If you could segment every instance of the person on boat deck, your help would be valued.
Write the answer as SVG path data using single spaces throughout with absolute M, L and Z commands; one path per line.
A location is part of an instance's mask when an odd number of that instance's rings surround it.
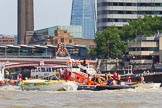
M 96 81 L 99 85 L 102 84 L 102 80 L 100 76 L 97 76 L 97 80 Z
M 83 66 L 87 66 L 85 57 L 82 64 Z
M 120 85 L 121 83 L 121 76 L 118 72 L 117 77 L 117 84 Z
M 61 78 L 61 75 L 59 69 L 57 67 L 56 72 L 56 76 L 59 78 Z
M 140 79 L 141 83 L 145 83 L 143 74 L 141 74 Z
M 99 69 L 97 69 L 97 74 L 101 74 L 101 70 Z
M 113 78 L 116 79 L 117 79 L 117 73 L 115 71 L 113 74 Z
M 106 73 L 105 77 L 107 81 L 111 78 L 111 73 L 109 72 L 107 73 Z
M 117 81 L 113 79 L 112 84 L 113 85 L 118 85 L 118 82 Z
M 92 76 L 91 78 L 90 74 L 88 74 L 88 78 L 87 85 L 92 85 Z
M 28 77 L 25 77 L 25 80 L 28 80 Z
M 64 78 L 64 74 L 65 72 L 64 68 L 60 68 L 61 78 Z
M 132 82 L 130 76 L 126 77 L 126 82 L 131 83 Z
M 96 75 L 93 75 L 91 80 L 94 82 L 96 82 L 97 78 Z
M 121 76 L 118 72 L 117 76 L 117 80 L 121 80 Z
M 107 85 L 113 85 L 113 78 L 110 76 L 108 76 Z
M 17 76 L 17 80 L 20 81 L 22 80 L 22 74 L 20 72 Z

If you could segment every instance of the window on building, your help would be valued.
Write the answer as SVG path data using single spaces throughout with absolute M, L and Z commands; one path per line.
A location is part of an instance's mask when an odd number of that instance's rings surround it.
M 64 42 L 64 38 L 61 38 L 61 42 L 63 43 Z
M 69 43 L 72 43 L 72 40 L 70 38 Z
M 55 39 L 55 45 L 59 44 L 58 43 L 57 39 L 56 41 Z
M 124 3 L 119 3 L 119 6 L 124 6 Z

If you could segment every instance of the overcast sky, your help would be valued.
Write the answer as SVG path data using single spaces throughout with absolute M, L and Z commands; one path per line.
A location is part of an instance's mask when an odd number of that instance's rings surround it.
M 49 27 L 59 25 L 70 25 L 71 8 L 72 0 L 34 0 L 34 14 L 35 21 L 34 26 L 35 24 L 35 30 Z M 0 0 L 0 34 L 16 34 L 17 36 L 17 0 Z

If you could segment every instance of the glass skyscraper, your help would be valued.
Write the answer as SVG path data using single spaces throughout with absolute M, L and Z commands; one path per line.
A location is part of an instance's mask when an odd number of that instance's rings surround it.
M 96 15 L 95 4 L 95 0 L 73 0 L 72 5 L 71 18 L 70 25 L 80 25 L 82 26 L 83 36 L 84 39 L 93 39 L 95 38 L 96 26 Z

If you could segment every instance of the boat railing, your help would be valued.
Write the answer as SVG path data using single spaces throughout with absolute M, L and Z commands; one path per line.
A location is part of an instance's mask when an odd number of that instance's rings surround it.
M 44 76 L 41 78 L 48 80 L 54 80 L 52 79 L 56 80 L 59 80 L 59 78 L 54 74 L 55 75 Z
M 38 67 L 35 69 L 31 69 L 32 74 L 33 73 L 42 72 L 55 72 L 57 68 L 49 67 L 50 68 L 45 67 L 41 68 L 43 67 L 40 68 Z
M 89 68 L 87 67 L 82 65 L 78 65 L 78 67 L 84 69 L 82 70 L 87 70 Z
M 80 72 L 80 68 L 67 68 L 68 71 L 73 72 Z

